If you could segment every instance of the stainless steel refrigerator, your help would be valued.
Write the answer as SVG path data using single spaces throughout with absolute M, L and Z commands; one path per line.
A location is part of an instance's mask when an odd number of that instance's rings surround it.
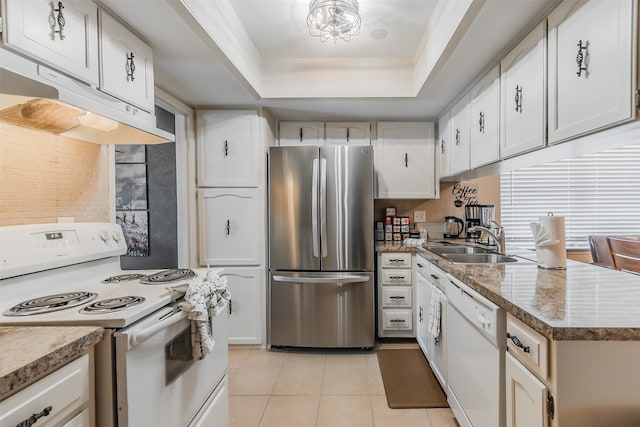
M 269 153 L 269 342 L 272 347 L 284 346 L 307 347 L 373 347 L 375 338 L 374 323 L 374 299 L 373 184 L 373 148 L 369 146 L 299 146 L 271 147 Z

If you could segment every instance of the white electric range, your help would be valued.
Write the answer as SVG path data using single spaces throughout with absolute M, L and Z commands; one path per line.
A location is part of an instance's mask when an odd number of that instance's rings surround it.
M 33 225 L 0 227 L 0 326 L 88 325 L 105 327 L 105 337 L 95 348 L 96 426 L 116 427 L 149 425 L 173 427 L 200 426 L 215 420 L 217 425 L 225 426 L 228 422 L 227 372 L 228 364 L 227 339 L 227 311 L 211 319 L 210 327 L 216 343 L 213 351 L 201 360 L 193 360 L 191 343 L 191 323 L 177 306 L 187 284 L 204 281 L 207 269 L 177 269 L 146 271 L 121 271 L 119 257 L 127 251 L 120 225 L 110 223 L 57 223 Z

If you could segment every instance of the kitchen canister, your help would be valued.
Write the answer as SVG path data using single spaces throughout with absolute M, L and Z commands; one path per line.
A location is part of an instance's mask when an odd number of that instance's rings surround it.
M 539 267 L 547 269 L 566 269 L 566 251 L 565 228 L 565 219 L 561 216 L 554 216 L 551 212 L 546 216 L 542 216 L 538 217 L 538 222 L 532 222 L 530 225 L 534 238 L 537 262 Z

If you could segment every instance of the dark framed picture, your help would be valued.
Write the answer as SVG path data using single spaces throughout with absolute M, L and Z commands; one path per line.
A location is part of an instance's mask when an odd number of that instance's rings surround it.
M 116 210 L 145 210 L 148 208 L 147 203 L 147 187 L 146 164 L 116 164 Z
M 116 213 L 116 221 L 122 228 L 127 245 L 127 256 L 136 256 L 138 257 L 149 256 L 150 252 L 149 243 L 149 236 L 148 213 L 146 210 L 138 210 L 134 211 L 124 210 L 118 210 Z

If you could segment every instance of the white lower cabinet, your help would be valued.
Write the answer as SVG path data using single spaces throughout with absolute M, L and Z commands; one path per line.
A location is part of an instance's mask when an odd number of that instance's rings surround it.
M 8 398 L 0 402 L 0 426 L 6 427 L 32 424 L 21 424 L 27 422 L 35 414 L 39 415 L 37 425 L 46 427 L 62 425 L 90 427 L 94 425 L 89 409 L 93 404 L 90 400 L 92 386 L 89 355 L 85 354 Z
M 413 258 L 411 253 L 384 252 L 378 254 L 377 288 L 378 302 L 378 337 L 415 337 L 414 302 L 413 272 L 412 263 Z
M 547 387 L 507 351 L 505 361 L 506 397 L 506 427 L 548 427 L 548 422 L 546 407 Z
M 223 270 L 222 276 L 227 278 L 227 284 L 231 297 L 229 305 L 229 344 L 261 344 L 262 342 L 265 313 L 264 309 L 264 269 L 259 267 L 235 268 L 230 267 Z
M 260 189 L 254 188 L 223 189 L 207 188 L 200 188 L 198 192 L 200 235 L 200 263 L 204 265 L 219 266 L 242 265 L 262 265 L 261 258 L 263 242 L 259 238 L 262 234 L 262 222 L 256 218 L 261 218 L 262 206 Z

